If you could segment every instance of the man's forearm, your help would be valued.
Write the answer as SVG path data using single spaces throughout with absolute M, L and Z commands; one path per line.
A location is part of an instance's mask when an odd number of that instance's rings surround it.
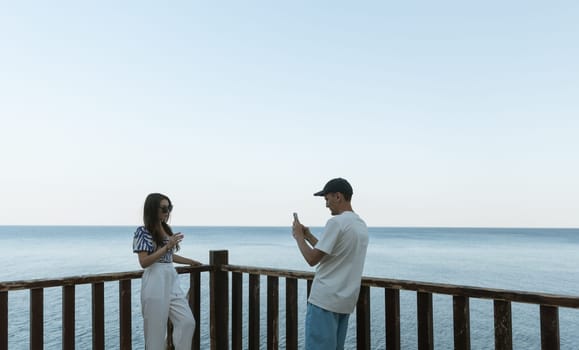
M 313 247 L 315 247 L 318 242 L 318 240 L 311 232 L 309 228 L 308 227 L 305 231 L 304 237 L 307 242 Z
M 298 239 L 296 240 L 300 251 L 302 255 L 306 261 L 310 266 L 314 266 L 318 262 L 314 261 L 313 247 L 312 249 L 307 243 L 304 236 L 304 238 L 302 239 Z

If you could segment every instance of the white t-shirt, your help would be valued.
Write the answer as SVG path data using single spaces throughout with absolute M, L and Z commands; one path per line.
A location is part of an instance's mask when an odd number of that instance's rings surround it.
M 347 211 L 328 219 L 322 236 L 315 247 L 327 254 L 318 264 L 308 301 L 317 306 L 333 312 L 347 314 L 353 312 L 357 302 L 368 243 L 368 232 L 366 224 L 355 212 Z

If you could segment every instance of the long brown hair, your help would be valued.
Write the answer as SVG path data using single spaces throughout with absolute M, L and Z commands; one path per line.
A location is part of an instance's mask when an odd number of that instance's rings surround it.
M 151 193 L 146 198 L 144 205 L 143 216 L 144 226 L 151 235 L 158 248 L 164 246 L 163 235 L 158 224 L 161 223 L 162 229 L 170 236 L 174 235 L 171 228 L 166 222 L 160 222 L 159 211 L 162 200 L 166 200 L 169 202 L 169 206 L 172 207 L 171 200 L 166 196 L 160 193 Z M 179 244 L 174 248 L 179 251 Z

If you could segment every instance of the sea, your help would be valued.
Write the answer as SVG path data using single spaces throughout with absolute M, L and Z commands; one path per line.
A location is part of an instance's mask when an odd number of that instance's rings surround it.
M 366 276 L 575 296 L 579 296 L 579 229 L 481 228 L 371 227 L 369 244 L 364 272 Z M 137 258 L 132 251 L 132 239 L 136 226 L 0 226 L 0 282 L 7 281 L 56 278 L 103 273 L 141 270 Z M 229 250 L 229 264 L 309 271 L 313 271 L 299 253 L 289 227 L 187 227 L 173 226 L 174 232 L 181 232 L 185 235 L 179 254 L 208 263 L 211 250 Z M 512 303 L 513 349 L 528 350 L 541 349 L 539 306 L 519 303 Z M 9 350 L 29 350 L 29 291 L 9 292 Z M 493 302 L 489 300 L 470 299 L 471 349 L 494 349 Z M 44 294 L 44 349 L 61 349 L 61 288 L 46 288 Z M 452 296 L 434 294 L 434 349 L 453 349 Z M 90 285 L 78 285 L 76 289 L 76 349 L 91 349 Z M 416 292 L 402 291 L 400 295 L 402 349 L 417 349 Z M 119 348 L 118 322 L 118 283 L 105 283 L 105 315 L 106 349 Z M 385 348 L 384 319 L 384 293 L 383 289 L 371 288 L 371 349 Z M 561 349 L 579 350 L 579 309 L 560 308 L 559 313 Z M 139 298 L 140 280 L 132 280 L 132 335 L 133 349 L 143 349 L 143 332 Z M 201 318 L 198 322 L 202 349 L 209 349 L 209 300 L 207 292 L 208 274 L 202 273 L 202 289 Z M 299 346 L 303 348 L 306 288 L 305 281 L 299 281 Z M 262 279 L 261 324 L 262 350 L 266 345 L 266 280 Z M 356 349 L 355 312 L 350 318 L 346 349 Z M 280 299 L 280 349 L 285 348 L 285 302 Z M 188 285 L 188 275 L 180 275 L 184 290 Z M 284 280 L 280 279 L 280 298 L 284 297 Z M 247 288 L 244 292 L 244 312 L 247 312 Z M 313 227 L 312 232 L 319 237 L 322 227 Z M 248 327 L 244 324 L 243 334 L 248 335 Z

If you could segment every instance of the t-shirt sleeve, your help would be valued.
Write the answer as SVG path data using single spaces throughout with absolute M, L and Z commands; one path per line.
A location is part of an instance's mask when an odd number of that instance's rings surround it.
M 334 249 L 340 230 L 340 226 L 338 221 L 330 218 L 327 222 L 322 235 L 315 247 L 316 249 L 320 250 L 329 255 L 331 255 Z
M 138 227 L 134 234 L 133 243 L 133 252 L 136 253 L 145 251 L 150 253 L 154 251 L 153 241 L 152 240 L 152 236 L 142 227 Z

